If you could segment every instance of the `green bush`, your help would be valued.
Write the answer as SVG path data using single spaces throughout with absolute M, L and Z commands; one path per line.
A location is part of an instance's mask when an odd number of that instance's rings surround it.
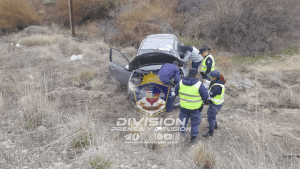
M 92 159 L 89 163 L 91 168 L 94 169 L 110 169 L 111 167 L 112 162 L 108 160 L 104 160 L 102 157 L 98 156 L 96 156 L 96 157 Z
M 92 134 L 87 131 L 86 131 L 81 127 L 77 133 L 75 137 L 71 142 L 71 146 L 75 148 L 83 148 L 87 149 L 87 148 L 90 144 L 92 140 Z
M 282 53 L 283 54 L 291 55 L 295 55 L 299 53 L 300 53 L 300 49 L 295 47 L 288 47 L 285 49 L 284 50 Z
M 198 49 L 200 49 L 201 48 L 202 42 L 201 40 L 193 39 L 190 37 L 186 37 L 180 36 L 178 37 L 181 42 L 185 45 L 190 45 L 196 47 Z

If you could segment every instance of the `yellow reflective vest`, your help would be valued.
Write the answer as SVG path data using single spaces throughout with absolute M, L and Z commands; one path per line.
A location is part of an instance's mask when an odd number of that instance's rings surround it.
M 179 83 L 179 91 L 180 103 L 180 107 L 191 110 L 199 109 L 203 103 L 202 98 L 199 93 L 199 89 L 201 85 L 201 82 L 199 81 L 195 84 L 192 86 L 188 86 L 183 84 L 181 79 L 181 81 Z
M 210 59 L 211 57 L 212 61 L 211 71 L 215 70 L 215 62 L 213 56 L 210 54 L 206 56 L 203 60 L 201 66 L 201 72 L 206 72 L 207 68 L 206 61 L 209 57 Z
M 217 83 L 216 83 L 214 84 L 213 84 L 209 90 L 211 90 L 213 86 L 218 85 L 222 88 L 222 91 L 220 95 L 217 95 L 210 100 L 214 103 L 212 104 L 218 105 L 222 104 L 224 101 L 225 86 L 225 85 Z

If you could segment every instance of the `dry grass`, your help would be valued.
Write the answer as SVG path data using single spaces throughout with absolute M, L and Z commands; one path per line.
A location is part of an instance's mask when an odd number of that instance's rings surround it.
M 213 168 L 216 164 L 216 160 L 215 160 L 214 156 L 210 155 L 212 154 L 208 152 L 206 147 L 205 147 L 203 143 L 197 143 L 194 148 L 193 150 L 194 152 L 194 156 L 193 160 L 196 166 L 205 169 L 209 169 Z
M 215 58 L 216 66 L 221 69 L 218 70 L 221 70 L 225 72 L 226 74 L 233 69 L 233 64 L 231 58 L 227 57 L 217 57 L 219 58 Z
M 115 133 L 109 130 L 116 125 L 117 119 L 121 117 L 136 118 L 142 117 L 142 113 L 138 112 L 128 104 L 127 92 L 126 88 L 120 85 L 110 77 L 107 67 L 108 55 L 108 45 L 101 41 L 79 42 L 67 37 L 58 42 L 43 46 L 23 47 L 21 51 L 3 52 L 4 62 L 1 67 L 1 75 L 0 90 L 2 94 L 0 98 L 4 109 L 0 114 L 1 149 L 0 156 L 0 168 L 13 168 L 20 166 L 30 168 L 58 168 L 56 162 L 64 163 L 60 168 L 95 168 L 99 167 L 124 168 L 134 167 L 139 168 L 201 168 L 214 166 L 213 168 L 286 168 L 298 169 L 300 164 L 298 158 L 284 158 L 283 153 L 297 153 L 299 149 L 298 141 L 297 116 L 297 110 L 290 110 L 291 106 L 283 108 L 290 108 L 281 114 L 281 106 L 295 105 L 300 89 L 296 83 L 299 79 L 296 71 L 289 73 L 277 73 L 263 81 L 261 77 L 267 77 L 268 73 L 242 72 L 235 69 L 229 71 L 225 77 L 227 79 L 226 88 L 236 89 L 238 97 L 232 97 L 226 91 L 226 100 L 218 117 L 220 128 L 214 132 L 214 136 L 208 139 L 200 138 L 202 145 L 187 145 L 177 144 L 160 147 L 152 144 L 124 144 L 124 135 L 129 133 L 123 132 Z M 93 87 L 93 92 L 72 86 L 73 76 L 87 80 Z M 81 61 L 70 61 L 69 59 L 75 48 L 80 52 L 92 51 L 91 56 Z M 279 101 L 276 106 L 277 114 L 263 102 L 272 99 Z M 23 66 L 47 56 L 53 56 L 52 62 L 38 62 L 32 66 Z M 28 119 L 35 119 L 34 127 L 25 129 Z M 251 86 L 244 91 L 237 86 L 241 82 Z M 10 140 L 15 147 L 7 149 L 2 145 Z M 269 131 L 278 131 L 283 137 L 272 136 Z M 199 126 L 200 131 L 207 131 L 205 122 Z M 127 53 L 135 53 L 134 48 L 126 48 Z M 25 112 L 31 112 L 31 118 L 25 118 Z M 267 114 L 260 110 L 268 108 L 271 113 Z M 94 70 L 97 70 L 98 76 L 91 78 Z M 25 37 L 41 33 L 26 33 Z M 286 79 L 291 79 L 287 82 L 290 86 L 285 86 Z M 178 115 L 178 109 L 174 109 L 174 114 Z M 28 150 L 27 154 L 20 153 L 24 150 Z M 154 131 L 146 131 L 145 133 L 157 133 Z M 40 119 L 36 117 L 40 115 L 44 116 Z M 260 104 L 255 101 L 257 96 Z M 29 78 L 31 74 L 34 78 Z
M 89 33 L 89 36 L 99 38 L 100 35 L 101 37 L 101 32 L 95 24 L 91 23 L 89 23 L 87 29 Z
M 155 132 L 155 127 L 157 127 L 158 126 L 153 126 L 153 124 L 151 125 L 149 121 L 150 118 L 146 116 L 142 117 L 144 118 L 139 125 L 134 124 L 136 123 L 131 122 L 130 127 L 132 130 L 137 129 L 141 129 L 143 130 L 131 131 L 129 132 L 133 134 L 138 134 L 140 138 L 138 141 L 143 141 L 147 143 L 142 144 L 146 147 L 153 150 L 159 150 L 164 149 L 167 145 L 164 141 L 163 139 L 158 139 L 157 135 L 161 135 L 162 136 L 167 132 L 162 130 L 156 131 Z M 154 137 L 156 138 L 151 138 L 151 134 L 156 136 Z M 145 137 L 143 140 L 141 139 L 144 135 Z
M 23 46 L 31 47 L 34 46 L 41 46 L 48 45 L 56 43 L 60 40 L 64 38 L 64 36 L 62 35 L 56 34 L 52 34 L 54 35 L 33 35 L 29 37 L 26 37 L 22 39 L 20 39 L 18 43 Z
M 299 23 L 299 18 L 289 17 L 290 16 L 299 16 L 299 4 L 297 0 L 282 1 L 278 0 L 273 1 L 271 0 L 252 0 L 254 1 L 244 0 L 237 1 L 227 0 L 210 1 L 202 0 L 186 0 L 180 2 L 177 7 L 177 11 L 184 13 L 184 22 L 186 26 L 183 32 L 183 36 L 194 36 L 203 40 L 209 46 L 217 47 L 221 50 L 225 50 L 233 52 L 237 52 L 243 55 L 251 56 L 252 54 L 261 55 L 269 51 L 278 52 L 289 46 L 297 47 L 299 43 L 290 39 L 299 39 L 299 32 L 298 27 L 295 23 Z M 285 51 L 294 53 L 295 49 Z M 272 9 L 272 11 L 266 11 L 263 9 Z M 282 12 L 286 9 L 290 10 L 287 12 Z M 274 32 L 268 31 L 270 30 L 274 30 Z
M 85 70 L 83 71 L 78 75 L 73 82 L 74 85 L 79 87 L 89 83 L 90 81 L 94 79 L 97 74 L 97 71 L 95 70 Z
M 82 21 L 90 19 L 95 19 L 104 18 L 106 17 L 108 13 L 108 9 L 119 3 L 121 1 L 115 0 L 83 0 L 85 1 L 79 0 L 73 0 L 74 22 L 78 23 Z M 56 5 L 59 11 L 58 14 L 57 14 L 61 21 L 65 22 L 69 20 L 69 9 L 68 0 L 56 0 Z
M 0 28 L 4 29 L 21 28 L 29 25 L 36 24 L 41 20 L 41 18 L 35 10 L 30 4 L 28 0 L 1 0 L 0 3 L 0 17 L 1 15 L 0 22 Z
M 174 1 L 172 0 L 150 0 L 148 1 L 134 1 L 134 5 L 131 9 L 121 12 L 118 17 L 117 22 L 119 28 L 121 28 L 120 30 L 114 38 L 114 41 L 122 45 L 129 46 L 137 46 L 145 36 L 152 34 L 161 33 L 172 33 L 171 29 L 180 23 L 180 17 L 173 11 L 176 6 L 179 0 Z M 166 27 L 165 23 L 169 24 L 172 28 L 164 30 Z

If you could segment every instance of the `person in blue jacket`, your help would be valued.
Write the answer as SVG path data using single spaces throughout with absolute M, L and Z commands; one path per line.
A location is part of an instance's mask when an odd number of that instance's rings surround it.
M 177 84 L 180 80 L 180 72 L 178 68 L 179 64 L 179 62 L 175 61 L 172 63 L 165 63 L 160 69 L 157 74 L 158 76 L 159 74 L 160 81 L 164 84 L 168 86 L 170 86 L 170 83 L 173 78 L 175 79 L 175 84 Z M 172 111 L 173 107 L 173 103 L 171 91 L 171 88 L 170 88 L 167 100 L 166 107 L 166 112 L 168 112 Z
M 198 70 L 196 69 L 190 69 L 188 75 L 188 77 L 184 77 L 175 87 L 175 94 L 180 97 L 180 112 L 179 117 L 182 122 L 185 118 L 185 124 L 184 126 L 180 126 L 180 133 L 185 134 L 187 124 L 189 120 L 190 117 L 191 119 L 191 143 L 195 143 L 196 142 L 196 138 L 199 132 L 199 126 L 201 122 L 201 118 L 202 116 L 200 111 L 199 110 L 203 105 L 203 100 L 207 100 L 208 98 L 208 92 L 206 88 L 204 86 L 197 78 Z
M 182 46 L 183 50 L 184 52 L 185 50 L 184 58 L 182 60 L 183 62 L 187 62 L 188 59 L 191 59 L 192 63 L 192 68 L 194 68 L 198 70 L 199 67 L 203 58 L 199 51 L 199 50 L 192 46 L 188 45 L 184 46 Z
M 208 101 L 209 103 L 209 107 L 207 111 L 208 120 L 209 126 L 209 130 L 206 134 L 202 135 L 204 137 L 213 136 L 214 129 L 216 129 L 218 128 L 217 124 L 216 117 L 222 106 L 224 101 L 225 87 L 225 82 L 226 82 L 223 76 L 219 74 L 221 73 L 220 72 L 216 70 L 213 70 L 209 75 L 212 81 L 211 81 L 209 89 L 209 97 Z

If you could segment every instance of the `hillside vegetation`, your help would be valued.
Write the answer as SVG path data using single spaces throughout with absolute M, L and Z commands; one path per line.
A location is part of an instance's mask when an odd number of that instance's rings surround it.
M 298 25 L 298 12 L 299 2 L 295 0 L 283 1 L 219 0 L 215 1 L 205 0 L 104 0 L 74 1 L 75 10 L 85 9 L 76 14 L 76 37 L 71 37 L 69 28 L 64 24 L 68 22 L 66 11 L 66 0 L 33 0 L 21 1 L 31 6 L 22 8 L 17 5 L 13 7 L 24 12 L 11 14 L 4 5 L 0 7 L 8 16 L 17 20 L 19 16 L 26 17 L 28 12 L 33 12 L 32 16 L 38 16 L 43 19 L 33 22 L 21 19 L 25 22 L 14 22 L 11 27 L 0 26 L 3 31 L 0 40 L 0 168 L 87 169 L 117 169 L 121 168 L 144 169 L 180 169 L 184 168 L 217 169 L 248 168 L 253 169 L 300 169 L 300 131 L 299 127 L 300 115 L 300 53 Z M 110 47 L 117 48 L 127 57 L 136 56 L 138 43 L 147 35 L 153 33 L 174 33 L 186 44 L 191 44 L 197 47 L 210 46 L 216 62 L 216 69 L 221 71 L 227 80 L 224 105 L 217 117 L 219 127 L 211 138 L 204 138 L 200 135 L 207 132 L 207 105 L 203 109 L 197 145 L 190 145 L 190 132 L 176 144 L 156 143 L 143 144 L 125 143 L 128 134 L 141 134 L 148 140 L 151 134 L 174 134 L 167 130 L 156 131 L 151 130 L 142 122 L 140 126 L 146 131 L 111 131 L 116 125 L 118 118 L 135 118 L 139 120 L 145 117 L 141 112 L 137 111 L 127 94 L 127 87 L 120 84 L 110 76 L 108 65 Z M 168 117 L 177 118 L 180 111 L 178 107 L 171 112 L 156 116 L 159 119 Z M 82 59 L 71 60 L 71 55 L 82 55 Z M 10 2 L 5 0 L 0 0 L 1 5 Z M 21 23 L 20 31 L 17 23 Z M 128 127 L 136 127 L 133 123 Z
M 289 47 L 298 47 L 300 36 L 300 31 L 298 28 L 300 24 L 299 15 L 300 3 L 296 0 L 256 0 L 252 1 L 248 0 L 219 0 L 215 1 L 205 0 L 187 0 L 183 1 L 171 0 L 91 0 L 85 1 L 73 0 L 75 24 L 80 25 L 94 20 L 94 24 L 108 43 L 126 46 L 133 46 L 137 47 L 142 39 L 147 35 L 157 33 L 172 33 L 178 36 L 187 37 L 197 41 L 201 41 L 201 47 L 208 46 L 218 50 L 228 51 L 243 55 L 262 55 L 268 52 L 280 52 Z M 24 0 L 16 1 L 0 0 L 1 15 L 0 28 L 4 29 L 18 27 L 22 27 L 34 24 L 38 24 L 42 16 L 45 18 L 42 23 L 50 25 L 54 21 L 62 25 L 69 26 L 69 21 L 68 0 L 58 0 L 54 1 L 38 0 Z M 28 4 L 32 4 L 37 10 L 32 9 Z M 57 12 L 47 11 L 50 9 Z

